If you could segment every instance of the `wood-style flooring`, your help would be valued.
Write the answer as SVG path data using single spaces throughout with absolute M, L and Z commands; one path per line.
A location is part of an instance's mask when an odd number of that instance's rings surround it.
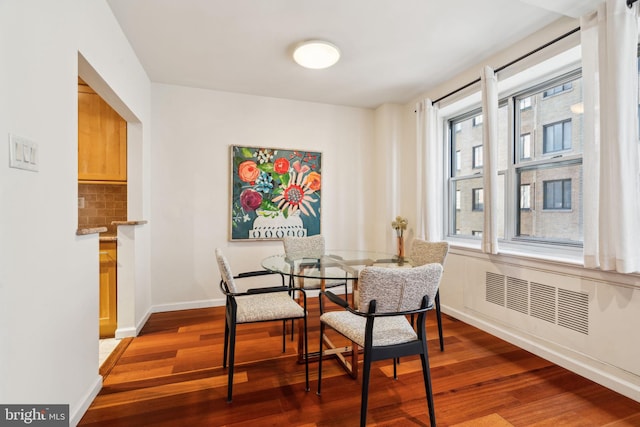
M 328 359 L 323 363 L 322 396 L 316 395 L 318 363 L 310 363 L 311 392 L 304 391 L 304 364 L 297 364 L 297 341 L 287 341 L 287 352 L 281 353 L 282 326 L 281 322 L 243 325 L 238 327 L 233 403 L 226 403 L 226 371 L 222 367 L 224 328 L 224 307 L 153 314 L 139 336 L 124 343 L 117 360 L 105 372 L 103 388 L 79 423 L 83 426 L 355 426 L 359 423 L 361 379 L 352 380 L 334 360 Z M 477 427 L 528 426 L 640 426 L 640 404 L 619 394 L 444 314 L 445 352 L 439 351 L 435 318 L 433 311 L 427 323 L 437 426 Z M 368 424 L 374 426 L 428 426 L 429 422 L 419 358 L 408 357 L 401 360 L 398 380 L 393 380 L 392 361 L 373 362 L 370 386 Z M 317 349 L 319 337 L 318 307 L 316 298 L 310 298 L 310 348 Z

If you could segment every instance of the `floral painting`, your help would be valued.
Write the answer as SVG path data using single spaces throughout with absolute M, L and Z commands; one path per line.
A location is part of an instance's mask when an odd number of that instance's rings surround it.
M 231 180 L 231 240 L 250 240 L 281 239 L 286 236 L 307 236 L 320 234 L 321 192 L 321 153 L 299 150 L 253 147 L 231 146 L 232 175 Z

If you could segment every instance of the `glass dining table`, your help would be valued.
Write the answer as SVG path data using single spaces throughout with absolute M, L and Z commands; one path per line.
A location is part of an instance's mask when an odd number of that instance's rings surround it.
M 263 259 L 261 265 L 266 270 L 292 277 L 298 278 L 298 286 L 304 288 L 304 280 L 320 281 L 320 289 L 324 290 L 324 281 L 346 280 L 352 283 L 352 298 L 351 305 L 357 308 L 358 294 L 358 277 L 361 270 L 368 266 L 377 266 L 391 268 L 403 268 L 412 267 L 411 260 L 386 253 L 380 252 L 353 250 L 328 250 L 321 258 L 310 258 L 304 257 L 290 260 L 285 254 L 272 255 Z M 345 369 L 353 378 L 357 377 L 358 366 L 357 361 L 358 352 L 351 350 L 356 346 L 335 346 L 328 337 L 322 336 L 328 350 L 323 351 L 323 357 L 335 355 Z M 298 346 L 299 361 L 304 362 L 304 356 L 302 334 L 302 327 L 300 326 Z M 317 352 L 310 352 L 307 356 L 310 360 L 315 360 L 321 355 Z

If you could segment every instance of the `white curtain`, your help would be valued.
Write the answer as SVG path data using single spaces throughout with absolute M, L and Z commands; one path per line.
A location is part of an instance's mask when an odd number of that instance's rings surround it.
M 637 45 L 638 41 L 637 2 L 631 9 L 626 6 L 626 2 L 618 0 L 606 0 L 596 11 L 581 18 L 581 37 L 583 58 L 584 148 L 583 162 L 584 244 L 584 263 L 586 267 L 629 273 L 640 271 L 640 168 L 638 134 L 638 90 Z
M 416 109 L 417 143 L 416 149 L 417 167 L 416 203 L 417 207 L 416 222 L 416 237 L 431 241 L 438 241 L 444 238 L 443 231 L 444 227 L 443 216 L 445 209 L 443 205 L 444 196 L 443 192 L 444 178 L 444 144 L 442 140 L 442 134 L 440 130 L 438 109 L 429 98 L 417 103 Z
M 497 239 L 498 229 L 497 185 L 498 179 L 497 153 L 498 147 L 498 98 L 497 79 L 492 67 L 484 66 L 481 75 L 482 106 L 483 122 L 483 166 L 484 210 L 484 225 L 482 239 L 482 252 L 494 254 L 498 253 L 498 243 Z

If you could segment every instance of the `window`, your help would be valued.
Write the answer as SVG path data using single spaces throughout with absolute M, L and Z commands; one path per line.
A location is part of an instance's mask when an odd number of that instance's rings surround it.
M 462 125 L 461 123 L 457 123 L 454 127 L 454 130 L 456 133 L 461 131 L 462 129 Z
M 483 203 L 483 188 L 476 188 L 472 189 L 472 210 L 475 211 L 483 211 L 484 204 Z
M 483 122 L 483 117 L 482 115 L 478 115 L 473 118 L 473 127 L 481 125 Z
M 532 108 L 532 104 L 531 97 L 527 97 L 527 98 L 520 99 L 519 106 L 520 110 L 524 110 L 527 109 Z
M 582 113 L 571 111 L 571 106 L 582 102 L 582 80 L 579 69 L 545 80 L 539 77 L 528 87 L 522 85 L 510 93 L 501 94 L 498 111 L 497 176 L 496 210 L 498 231 L 498 239 L 514 244 L 550 244 L 568 246 L 581 246 L 583 238 L 582 174 Z M 476 107 L 448 119 L 450 174 L 447 182 L 449 199 L 447 228 L 447 235 L 453 237 L 472 237 L 484 231 L 484 173 L 482 127 L 473 126 L 483 114 L 481 109 Z M 461 124 L 461 132 L 453 132 L 457 124 Z
M 544 91 L 543 97 L 546 98 L 563 92 L 568 91 L 572 89 L 572 84 L 573 83 L 569 82 L 564 84 L 556 86 Z
M 520 186 L 520 209 L 523 210 L 530 210 L 531 208 L 531 184 L 523 184 L 521 185 Z
M 449 234 L 459 236 L 471 236 L 472 230 L 482 230 L 484 225 L 482 211 L 473 211 L 473 189 L 483 187 L 482 166 L 477 166 L 477 155 L 476 148 L 482 149 L 482 127 L 473 127 L 474 118 L 481 114 L 481 109 L 476 109 L 448 121 L 451 148 L 450 171 L 451 179 L 449 183 Z M 461 129 L 457 133 L 455 129 Z
M 571 209 L 571 179 L 558 180 L 544 181 L 544 202 L 543 209 Z
M 473 147 L 473 168 L 482 168 L 483 166 L 483 149 L 482 145 L 477 146 Z
M 530 132 L 525 134 L 520 135 L 520 159 L 522 160 L 531 158 L 531 136 Z
M 571 149 L 571 119 L 550 124 L 543 126 L 543 139 L 544 153 L 549 153 Z

